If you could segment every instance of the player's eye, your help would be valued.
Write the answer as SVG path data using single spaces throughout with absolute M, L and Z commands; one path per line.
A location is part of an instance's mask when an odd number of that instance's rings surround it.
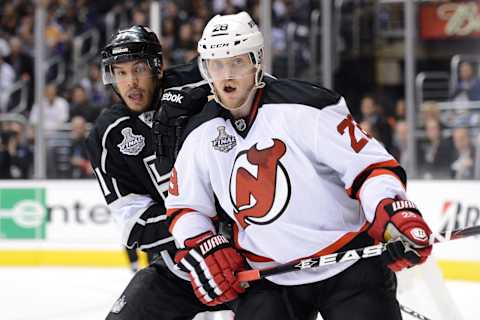
M 117 79 L 123 79 L 127 77 L 127 72 L 124 70 L 118 69 L 114 69 L 114 74 Z
M 244 64 L 244 60 L 241 58 L 235 58 L 233 61 L 233 65 L 238 66 L 240 66 Z
M 145 64 L 141 63 L 142 64 L 137 64 L 134 69 L 135 74 L 142 76 L 146 74 L 147 72 L 147 66 Z

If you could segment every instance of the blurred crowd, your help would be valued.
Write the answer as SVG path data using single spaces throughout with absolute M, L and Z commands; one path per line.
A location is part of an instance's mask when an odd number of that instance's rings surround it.
M 469 61 L 462 61 L 458 67 L 458 78 L 451 89 L 449 99 L 445 101 L 424 101 L 419 107 L 415 123 L 417 135 L 416 161 L 419 178 L 428 179 L 480 179 L 480 80 L 478 70 L 478 65 Z M 407 136 L 410 129 L 406 120 L 406 105 L 403 99 L 398 100 L 390 115 L 373 95 L 366 95 L 361 99 L 359 126 L 381 142 L 397 158 L 404 168 L 408 168 L 413 165 L 409 162 L 413 159 L 407 154 Z
M 46 50 L 46 85 L 42 100 L 47 143 L 47 178 L 91 178 L 93 174 L 82 143 L 91 125 L 102 110 L 116 101 L 116 95 L 103 85 L 98 60 L 99 51 L 110 35 L 120 27 L 135 24 L 149 25 L 150 1 L 45 0 L 47 7 L 45 36 Z M 39 122 L 38 107 L 34 102 L 34 24 L 35 2 L 30 0 L 13 0 L 0 3 L 0 35 L 0 179 L 24 179 L 32 177 L 35 139 L 35 127 Z M 480 100 L 480 82 L 476 63 L 464 62 L 459 65 L 458 80 L 451 89 L 449 101 L 457 103 L 459 108 L 444 108 L 443 101 L 427 101 L 419 107 L 418 128 L 422 133 L 419 139 L 417 157 L 420 177 L 430 179 L 448 178 L 461 179 L 479 178 L 477 153 L 479 116 L 468 102 Z M 162 10 L 161 42 L 163 46 L 165 66 L 169 66 L 185 62 L 196 56 L 196 44 L 207 21 L 215 14 L 227 14 L 246 10 L 259 22 L 259 0 L 183 0 L 169 1 L 160 1 Z M 309 55 L 304 48 L 309 38 L 309 23 L 314 1 L 306 0 L 272 0 L 272 33 L 273 73 L 280 77 L 287 77 L 288 26 L 294 23 L 296 27 L 293 57 L 295 64 L 295 76 L 300 77 L 308 73 Z M 408 125 L 405 120 L 405 103 L 401 98 L 392 106 L 385 106 L 376 95 L 365 92 L 359 105 L 351 106 L 362 128 L 377 139 L 408 168 L 410 158 L 406 153 Z M 85 60 L 78 60 L 78 49 Z M 89 57 L 88 50 L 93 48 L 94 54 Z M 84 39 L 79 48 L 78 39 Z M 95 37 L 86 37 L 94 32 Z

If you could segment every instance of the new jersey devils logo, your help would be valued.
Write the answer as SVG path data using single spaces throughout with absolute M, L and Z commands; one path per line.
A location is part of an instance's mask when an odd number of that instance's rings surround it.
M 288 204 L 290 198 L 291 190 L 290 182 L 287 173 L 280 160 L 286 152 L 286 145 L 280 139 L 273 139 L 273 145 L 267 148 L 259 150 L 256 144 L 249 149 L 238 154 L 235 160 L 230 180 L 230 198 L 235 210 L 235 215 L 237 220 L 244 229 L 251 224 L 268 224 L 274 221 L 281 216 Z

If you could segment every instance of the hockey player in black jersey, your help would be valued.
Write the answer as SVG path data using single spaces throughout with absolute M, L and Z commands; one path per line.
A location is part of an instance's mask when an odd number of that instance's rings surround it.
M 330 255 L 343 250 L 358 248 L 380 242 L 388 242 L 384 256 L 356 261 L 352 259 L 333 264 L 326 263 L 317 269 L 309 269 L 267 276 L 268 281 L 284 289 L 301 319 L 320 313 L 325 320 L 342 320 L 401 319 L 400 308 L 396 298 L 396 280 L 394 272 L 424 262 L 431 253 L 432 247 L 429 242 L 431 231 L 414 204 L 406 198 L 406 175 L 400 165 L 377 141 L 361 130 L 353 119 L 343 97 L 316 84 L 296 80 L 278 79 L 263 75 L 263 38 L 257 26 L 246 12 L 232 15 L 216 16 L 209 21 L 198 44 L 200 71 L 211 87 L 215 97 L 200 113 L 191 118 L 187 124 L 172 174 L 166 204 L 170 231 L 186 252 L 176 257 L 179 266 L 190 273 L 192 286 L 198 299 L 209 306 L 245 295 L 255 284 L 244 293 L 237 276 L 242 267 L 237 263 L 235 252 L 242 254 L 253 269 L 266 269 L 305 258 Z M 234 236 L 228 241 L 216 232 L 213 222 L 220 216 L 217 203 L 233 223 Z M 276 319 L 268 313 L 262 317 L 255 315 L 249 319 Z M 254 300 L 244 298 L 246 308 L 255 304 Z
M 189 113 L 194 113 L 206 103 L 209 90 L 199 72 L 196 62 L 164 70 L 162 62 L 162 48 L 155 34 L 146 27 L 134 26 L 116 33 L 102 52 L 102 70 L 104 83 L 111 86 L 123 102 L 107 109 L 98 117 L 86 142 L 89 156 L 100 187 L 116 222 L 121 226 L 123 244 L 129 248 L 137 248 L 159 256 L 150 266 L 137 272 L 108 314 L 107 320 L 190 320 L 199 312 L 235 309 L 233 304 L 210 307 L 203 304 L 196 298 L 190 285 L 188 274 L 174 267 L 173 257 L 177 251 L 173 238 L 167 228 L 164 203 L 167 191 L 170 172 L 174 159 L 175 139 L 182 127 L 181 123 Z M 263 297 L 261 290 L 254 293 L 262 298 L 265 309 L 278 305 L 277 300 L 284 297 L 269 292 L 268 297 Z M 159 136 L 155 140 L 152 133 L 154 113 L 161 103 L 163 111 L 158 123 L 162 125 L 155 129 Z M 277 308 L 278 319 L 289 319 L 287 309 Z M 248 315 L 243 311 L 238 313 L 237 319 L 248 319 Z

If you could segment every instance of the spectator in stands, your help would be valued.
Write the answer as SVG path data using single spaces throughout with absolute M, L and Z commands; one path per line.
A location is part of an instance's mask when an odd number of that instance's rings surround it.
M 6 1 L 3 5 L 2 3 L 3 8 L 0 7 L 1 10 L 2 8 L 2 17 L 0 20 L 0 30 L 1 30 L 10 34 L 14 34 L 16 30 L 17 25 L 19 18 L 19 12 L 15 9 L 17 9 L 14 3 L 15 2 L 8 2 Z
M 419 175 L 426 179 L 443 179 L 451 177 L 449 167 L 453 160 L 452 156 L 453 146 L 450 140 L 443 138 L 440 124 L 437 119 L 430 118 L 425 123 L 425 131 L 427 140 L 419 144 L 418 159 Z
M 471 62 L 465 61 L 460 63 L 458 72 L 459 78 L 453 91 L 451 98 L 455 101 L 473 101 L 480 100 L 480 78 L 476 74 L 475 69 Z
M 397 121 L 401 120 L 405 120 L 407 111 L 406 104 L 404 99 L 398 99 L 395 104 L 395 112 L 394 117 L 396 120 Z
M 30 13 L 30 14 L 23 16 L 20 21 L 20 24 L 17 30 L 17 35 L 19 36 L 26 51 L 28 53 L 33 56 L 34 46 L 34 37 L 33 33 L 34 25 L 34 18 L 33 13 Z
M 41 102 L 43 106 L 44 114 L 43 121 L 44 119 L 44 128 L 48 131 L 53 131 L 62 127 L 67 121 L 69 117 L 69 106 L 68 102 L 57 94 L 57 87 L 54 83 L 50 83 L 45 87 L 44 98 Z M 30 116 L 30 123 L 33 125 L 38 125 L 40 107 L 36 104 L 34 104 L 31 111 Z
M 474 175 L 475 152 L 474 147 L 471 141 L 468 128 L 459 127 L 454 129 L 452 136 L 455 149 L 455 154 L 454 159 L 450 166 L 451 172 L 451 176 L 455 179 L 472 179 Z
M 361 121 L 365 121 L 370 122 L 371 127 L 378 133 L 377 139 L 384 145 L 387 150 L 391 151 L 392 145 L 392 131 L 386 119 L 383 114 L 383 111 L 380 106 L 378 106 L 372 95 L 366 95 L 362 98 L 360 107 L 361 115 Z
M 34 65 L 33 58 L 28 54 L 24 48 L 20 38 L 16 36 L 12 36 L 9 41 L 10 47 L 10 54 L 7 58 L 8 63 L 12 66 L 16 74 L 16 81 L 21 80 L 26 82 L 27 98 L 27 107 L 29 108 L 32 106 L 34 97 Z M 9 103 L 17 104 L 20 100 L 20 96 L 13 96 L 14 100 Z
M 47 52 L 48 56 L 59 55 L 64 55 L 66 48 L 66 43 L 69 39 L 65 29 L 58 19 L 56 14 L 57 10 L 51 7 L 47 11 L 47 19 L 45 29 L 45 39 L 47 46 L 48 51 Z
M 14 84 L 16 76 L 15 72 L 11 65 L 7 63 L 5 59 L 9 54 L 10 50 L 6 41 L 2 41 L 4 42 L 0 44 L 0 112 L 4 108 L 6 108 L 6 104 L 8 97 L 6 90 L 7 90 Z
M 99 114 L 101 109 L 93 105 L 89 100 L 85 89 L 80 85 L 76 85 L 78 86 L 73 87 L 71 96 L 70 113 L 69 111 L 70 117 L 68 118 L 72 119 L 78 116 L 84 118 L 88 122 L 93 123 Z
M 179 36 L 179 40 L 177 44 L 177 51 L 173 52 L 172 59 L 172 64 L 177 64 L 184 63 L 191 60 L 197 55 L 196 44 L 193 37 L 193 29 L 191 23 L 183 23 L 180 27 Z
M 406 107 L 405 100 L 403 99 L 398 99 L 395 104 L 394 110 L 394 114 L 388 117 L 387 118 L 388 123 L 393 130 L 395 130 L 396 124 L 399 121 L 405 120 L 406 118 Z
M 101 71 L 97 62 L 90 64 L 89 69 L 88 76 L 80 81 L 80 85 L 84 88 L 91 103 L 96 107 L 102 108 L 110 105 L 110 93 L 108 89 L 103 85 Z
M 474 179 L 479 180 L 480 180 L 480 134 L 477 134 L 477 135 L 474 142 L 475 144 L 475 154 L 474 173 Z
M 396 123 L 393 138 L 392 150 L 392 154 L 407 172 L 409 172 L 411 165 L 409 158 L 407 144 L 408 146 L 408 125 L 405 120 L 401 120 Z
M 10 136 L 8 132 L 5 130 L 4 125 L 0 124 L 0 179 L 9 179 L 11 178 L 11 174 L 10 170 L 11 166 L 11 157 L 8 149 L 9 145 Z
M 148 25 L 148 21 L 146 13 L 141 9 L 137 8 L 134 8 L 133 11 L 132 16 L 132 20 L 133 24 L 138 25 Z
M 442 125 L 446 120 L 440 117 L 440 110 L 437 102 L 435 101 L 428 100 L 428 101 L 423 102 L 420 108 L 420 123 L 425 124 L 431 119 L 434 120 L 439 121 Z
M 33 74 L 34 68 L 33 61 L 32 57 L 23 50 L 21 41 L 18 37 L 14 36 L 9 39 L 10 50 L 10 54 L 6 60 L 13 68 L 17 76 L 17 78 L 25 81 L 29 81 L 33 79 Z
M 88 132 L 86 119 L 80 116 L 74 116 L 71 121 L 71 152 L 72 178 L 89 178 L 93 177 L 93 169 L 87 156 L 85 147 L 84 143 Z
M 29 144 L 26 138 L 26 124 L 18 121 L 13 121 L 7 124 L 8 131 L 10 135 L 10 139 L 8 148 L 11 158 L 11 174 L 12 178 L 21 179 L 25 179 L 30 178 L 32 169 L 33 159 L 33 145 Z

